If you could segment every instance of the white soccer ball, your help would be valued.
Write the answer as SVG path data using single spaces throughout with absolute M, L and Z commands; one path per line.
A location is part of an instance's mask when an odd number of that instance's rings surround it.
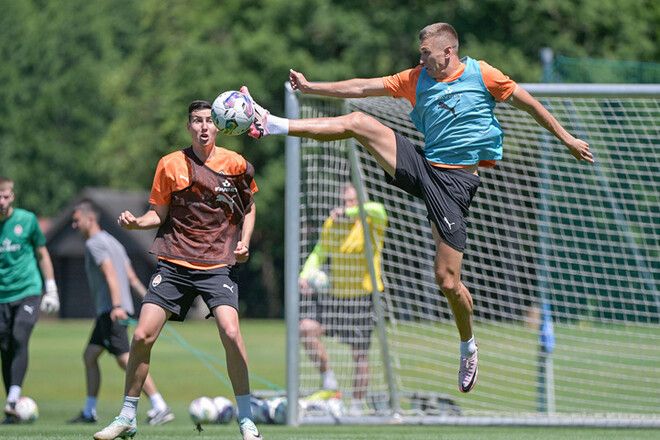
M 307 282 L 310 287 L 315 293 L 319 293 L 323 291 L 328 288 L 330 283 L 328 275 L 323 271 L 319 269 L 313 269 L 307 274 L 306 278 Z
M 250 401 L 254 422 L 258 424 L 266 424 L 271 423 L 268 404 L 263 400 L 258 398 L 252 397 Z
M 238 91 L 226 91 L 218 96 L 213 102 L 211 111 L 213 121 L 221 133 L 228 135 L 239 135 L 246 132 L 254 121 L 254 107 L 250 97 Z
M 32 399 L 28 397 L 20 397 L 16 404 L 15 409 L 16 412 L 20 421 L 29 423 L 34 422 L 38 418 L 39 414 L 38 408 L 36 402 Z
M 229 423 L 236 415 L 236 411 L 232 401 L 222 396 L 213 398 L 213 402 L 216 409 L 217 415 L 216 423 L 223 424 Z
M 285 424 L 287 417 L 287 397 L 273 397 L 275 398 L 268 399 L 267 402 L 269 409 L 269 415 L 272 423 L 277 424 Z
M 189 413 L 192 420 L 195 424 L 215 423 L 218 415 L 216 407 L 212 399 L 208 397 L 199 397 L 191 402 L 189 409 Z

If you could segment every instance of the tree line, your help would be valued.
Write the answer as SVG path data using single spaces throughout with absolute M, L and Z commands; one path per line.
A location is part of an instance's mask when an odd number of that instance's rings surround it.
M 458 0 L 441 2 L 386 0 L 202 0 L 191 2 L 180 0 L 25 0 L 20 2 L 0 0 L 0 173 L 16 180 L 17 205 L 43 216 L 53 216 L 84 187 L 93 186 L 120 189 L 149 189 L 158 158 L 190 143 L 185 127 L 188 103 L 195 99 L 213 100 L 220 92 L 247 84 L 256 98 L 278 115 L 283 111 L 284 86 L 290 67 L 305 73 L 310 80 L 333 80 L 391 74 L 418 64 L 418 31 L 425 25 L 440 21 L 452 23 L 460 35 L 460 54 L 486 60 L 519 82 L 539 82 L 543 73 L 538 51 L 545 46 L 564 56 L 659 62 L 660 5 L 652 0 L 556 0 L 552 2 L 531 2 L 527 0 Z M 238 151 L 255 165 L 260 190 L 257 200 L 259 211 L 249 264 L 243 268 L 245 312 L 248 316 L 276 317 L 282 314 L 284 202 L 284 138 L 255 141 L 246 136 L 221 138 L 222 145 Z

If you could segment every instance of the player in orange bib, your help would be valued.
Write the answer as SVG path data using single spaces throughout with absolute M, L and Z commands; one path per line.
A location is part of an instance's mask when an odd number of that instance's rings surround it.
M 192 139 L 192 146 L 164 156 L 159 162 L 154 179 L 150 199 L 151 207 L 144 216 L 136 217 L 127 210 L 119 216 L 118 223 L 126 229 L 159 229 L 150 252 L 158 255 L 158 267 L 151 279 L 131 345 L 127 369 L 124 402 L 120 413 L 109 426 L 94 434 L 96 440 L 133 437 L 137 430 L 135 419 L 139 395 L 148 372 L 151 349 L 167 320 L 183 320 L 197 295 L 201 295 L 217 325 L 226 355 L 227 368 L 237 402 L 239 429 L 244 440 L 263 439 L 253 421 L 251 408 L 247 356 L 239 327 L 238 306 L 238 281 L 235 264 L 247 262 L 256 213 L 253 196 L 258 190 L 254 177 L 254 167 L 239 154 L 214 145 L 218 131 L 211 118 L 211 103 L 204 101 L 195 101 L 189 105 L 187 127 Z

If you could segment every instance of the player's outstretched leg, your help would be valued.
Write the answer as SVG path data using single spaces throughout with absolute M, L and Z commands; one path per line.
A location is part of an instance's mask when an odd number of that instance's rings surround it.
M 262 440 L 263 438 L 259 432 L 253 421 L 247 417 L 243 417 L 239 422 L 239 427 L 243 440 Z
M 137 431 L 136 420 L 129 420 L 120 415 L 114 419 L 112 423 L 100 431 L 94 434 L 94 440 L 113 440 L 117 438 L 125 439 L 134 437 Z

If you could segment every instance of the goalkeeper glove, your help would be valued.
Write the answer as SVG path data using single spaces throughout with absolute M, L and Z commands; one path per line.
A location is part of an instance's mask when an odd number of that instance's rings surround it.
M 43 295 L 40 307 L 41 311 L 48 314 L 54 314 L 58 312 L 60 308 L 60 303 L 56 284 L 54 280 L 46 280 L 45 285 L 45 294 Z

